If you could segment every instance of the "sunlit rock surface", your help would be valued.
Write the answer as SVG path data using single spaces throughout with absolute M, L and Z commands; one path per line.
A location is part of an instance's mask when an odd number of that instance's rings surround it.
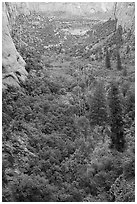
M 14 44 L 10 34 L 10 30 L 9 17 L 6 9 L 6 5 L 4 4 L 3 3 L 2 20 L 2 74 L 3 88 L 5 88 L 9 85 L 10 86 L 19 86 L 20 82 L 24 82 L 26 78 L 28 73 L 27 72 L 25 69 L 25 67 L 26 63 L 17 51 Z
M 117 26 L 120 25 L 125 29 L 131 29 L 133 32 L 135 29 L 135 3 L 133 2 L 119 2 L 118 4 L 117 2 L 116 14 L 117 20 L 118 18 Z

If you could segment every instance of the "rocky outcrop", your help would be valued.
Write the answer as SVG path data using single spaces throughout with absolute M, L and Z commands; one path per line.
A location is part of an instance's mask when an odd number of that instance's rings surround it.
M 24 82 L 28 74 L 25 68 L 26 63 L 17 51 L 14 44 L 10 34 L 10 27 L 11 23 L 10 20 L 15 17 L 9 12 L 9 9 L 14 10 L 13 14 L 16 15 L 17 10 L 15 8 L 13 4 L 11 8 L 9 4 L 9 8 L 8 9 L 7 6 L 4 2 L 3 4 L 2 19 L 2 76 L 3 88 L 7 88 L 9 86 L 13 86 L 18 87 L 20 86 L 20 82 Z
M 115 3 L 114 6 L 113 12 L 115 17 L 117 18 L 117 28 L 120 24 L 124 30 L 130 29 L 131 30 L 134 32 L 135 30 L 135 3 L 133 2 L 117 2 L 119 3 Z

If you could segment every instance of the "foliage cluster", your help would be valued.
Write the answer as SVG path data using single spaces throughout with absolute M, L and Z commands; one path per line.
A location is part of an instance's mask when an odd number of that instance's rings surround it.
M 59 201 L 63 202 L 96 201 L 111 201 L 112 198 L 110 190 L 116 179 L 123 173 L 127 178 L 132 170 L 128 168 L 129 163 L 124 160 L 124 153 L 117 153 L 117 142 L 116 137 L 119 137 L 116 132 L 120 127 L 118 120 L 125 121 L 121 118 L 114 118 L 116 113 L 111 110 L 120 111 L 116 109 L 121 105 L 114 104 L 113 93 L 109 94 L 111 98 L 110 107 L 111 116 L 116 122 L 112 120 L 112 124 L 108 122 L 109 112 L 109 102 L 105 103 L 106 99 L 105 93 L 101 84 L 97 84 L 94 95 L 89 97 L 88 102 L 89 109 L 81 115 L 79 115 L 79 104 L 77 104 L 79 94 L 73 95 L 72 100 L 66 104 L 60 103 L 58 99 L 61 95 L 60 91 L 62 88 L 60 85 L 50 81 L 47 77 L 42 81 L 38 76 L 34 77 L 30 76 L 26 84 L 22 90 L 17 90 L 12 88 L 3 93 L 3 201 L 7 201 L 30 202 L 34 201 L 43 202 L 50 201 L 55 202 Z M 130 117 L 130 112 L 134 111 L 127 101 L 127 105 L 125 123 L 122 127 L 126 129 L 125 133 L 127 137 L 127 150 L 133 151 L 134 147 L 134 142 L 132 138 L 134 137 L 133 126 L 134 118 Z M 111 139 L 115 147 L 112 151 L 110 148 L 111 136 L 112 132 L 116 134 L 115 138 L 116 142 Z M 126 128 L 127 118 L 130 118 L 131 125 Z M 128 155 L 129 161 L 133 155 Z M 111 131 L 108 129 L 110 125 Z M 120 200 L 119 196 L 116 200 Z

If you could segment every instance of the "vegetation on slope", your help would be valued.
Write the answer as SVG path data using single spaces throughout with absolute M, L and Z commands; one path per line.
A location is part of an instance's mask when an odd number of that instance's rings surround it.
M 3 94 L 3 120 L 3 201 L 8 202 L 130 202 L 135 200 L 134 184 L 135 186 L 135 162 L 134 158 L 135 148 L 135 135 L 134 128 L 135 124 L 134 75 L 134 66 L 129 64 L 127 68 L 118 71 L 116 67 L 116 61 L 111 63 L 111 69 L 105 68 L 105 58 L 103 62 L 97 61 L 92 63 L 88 60 L 84 58 L 75 58 L 66 53 L 61 53 L 56 50 L 45 52 L 42 46 L 48 45 L 49 41 L 40 27 L 35 33 L 32 29 L 33 23 L 39 19 L 39 24 L 45 21 L 44 16 L 33 14 L 28 17 L 20 17 L 20 21 L 23 22 L 24 18 L 28 20 L 21 24 L 17 22 L 17 26 L 21 25 L 20 38 L 14 35 L 14 40 L 17 48 L 22 54 L 27 63 L 27 67 L 29 74 L 27 81 L 18 89 L 9 87 Z M 53 34 L 50 28 L 52 28 L 52 22 L 48 30 L 46 28 L 46 35 Z M 21 42 L 27 43 L 22 45 Z

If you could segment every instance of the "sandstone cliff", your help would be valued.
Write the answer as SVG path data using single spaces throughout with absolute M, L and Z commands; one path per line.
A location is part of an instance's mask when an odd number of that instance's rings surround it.
M 17 14 L 17 11 L 15 5 L 13 4 L 10 5 L 3 3 L 2 18 L 2 74 L 3 88 L 5 88 L 8 86 L 15 86 L 15 87 L 19 86 L 20 82 L 23 82 L 25 79 L 28 73 L 27 72 L 25 69 L 25 62 L 16 49 L 10 34 L 11 22 L 12 21 L 13 21 Z M 6 6 L 8 5 L 9 7 Z
M 119 3 L 114 3 L 113 8 L 113 13 L 112 11 L 113 18 L 117 18 L 117 28 L 120 24 L 121 25 L 123 29 L 127 30 L 128 29 L 132 30 L 134 33 L 135 29 L 135 3 L 133 2 L 117 2 Z

